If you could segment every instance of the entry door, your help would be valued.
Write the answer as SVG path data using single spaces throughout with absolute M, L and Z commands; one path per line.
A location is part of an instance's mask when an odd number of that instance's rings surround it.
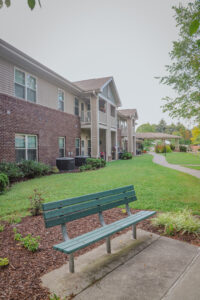
M 81 155 L 84 156 L 85 154 L 84 155 L 85 152 L 84 147 L 85 149 L 85 144 L 83 139 L 81 142 Z

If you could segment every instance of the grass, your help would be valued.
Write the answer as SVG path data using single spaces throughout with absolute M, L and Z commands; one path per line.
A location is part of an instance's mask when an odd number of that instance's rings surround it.
M 193 166 L 183 165 L 183 166 L 191 169 L 200 170 L 200 166 Z
M 200 165 L 200 153 L 195 154 L 191 153 L 177 152 L 173 152 L 171 153 L 167 153 L 166 156 L 166 161 L 167 159 L 168 163 L 175 164 L 184 165 L 189 164 L 193 164 Z
M 133 205 L 134 208 L 139 209 L 162 211 L 178 211 L 184 208 L 189 208 L 194 212 L 200 214 L 200 180 L 192 176 L 170 169 L 163 167 L 152 162 L 152 156 L 148 155 L 144 155 L 127 161 L 117 161 L 109 163 L 107 167 L 100 170 L 80 173 L 69 173 L 52 175 L 34 179 L 24 182 L 18 183 L 12 186 L 8 192 L 0 196 L 0 218 L 7 219 L 14 215 L 15 217 L 28 215 L 30 206 L 30 202 L 28 198 L 34 193 L 34 189 L 41 193 L 42 198 L 47 202 L 59 200 L 77 196 L 106 190 L 132 184 L 135 186 L 136 192 L 138 199 Z

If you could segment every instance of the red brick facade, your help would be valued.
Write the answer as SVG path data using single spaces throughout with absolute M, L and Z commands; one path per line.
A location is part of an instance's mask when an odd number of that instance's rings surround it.
M 73 156 L 75 156 L 75 139 L 80 137 L 80 121 L 79 117 L 52 109 L 36 104 L 31 103 L 4 94 L 0 94 L 0 161 L 15 161 L 15 134 L 19 133 L 24 134 L 30 134 L 37 135 L 38 143 L 38 160 L 48 164 L 55 165 L 56 159 L 59 155 L 58 137 L 66 137 L 66 156 L 68 156 L 68 152 L 73 152 Z

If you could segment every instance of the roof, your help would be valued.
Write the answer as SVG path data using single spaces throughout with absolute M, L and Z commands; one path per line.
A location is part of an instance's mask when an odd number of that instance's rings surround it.
M 118 110 L 119 115 L 121 115 L 125 117 L 131 117 L 136 115 L 138 119 L 138 117 L 137 110 L 135 109 L 121 109 L 123 110 Z
M 105 77 L 101 78 L 97 78 L 78 81 L 72 83 L 74 84 L 78 87 L 85 91 L 101 90 L 102 87 L 109 81 L 113 79 L 112 77 Z
M 178 139 L 176 138 L 180 139 L 182 137 L 180 136 L 168 134 L 157 132 L 146 132 L 144 133 L 136 133 L 136 138 L 145 139 Z

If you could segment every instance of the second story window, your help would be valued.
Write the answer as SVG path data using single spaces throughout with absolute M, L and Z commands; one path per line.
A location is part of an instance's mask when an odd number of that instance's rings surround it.
M 36 95 L 37 89 L 36 82 L 36 78 L 29 74 L 25 72 L 18 69 L 15 69 L 15 83 L 14 81 L 15 87 L 15 96 L 19 98 L 27 100 L 31 102 L 36 102 Z
M 79 116 L 79 101 L 76 97 L 75 99 L 75 103 L 74 110 L 74 114 L 77 116 Z
M 64 111 L 64 91 L 59 89 L 58 92 L 58 108 L 60 111 Z
M 65 157 L 65 137 L 59 137 L 59 157 Z
M 110 108 L 110 113 L 112 117 L 115 117 L 115 107 L 111 105 Z

